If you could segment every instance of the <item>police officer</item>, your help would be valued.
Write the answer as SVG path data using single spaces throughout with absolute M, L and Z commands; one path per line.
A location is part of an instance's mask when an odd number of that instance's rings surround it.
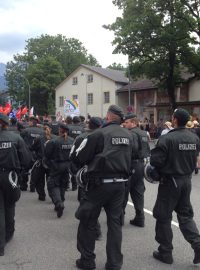
M 41 201 L 45 201 L 46 194 L 45 193 L 45 178 L 48 178 L 49 172 L 49 170 L 45 164 L 45 159 L 44 150 L 46 145 L 48 141 L 57 137 L 56 135 L 52 134 L 51 133 L 51 126 L 49 123 L 45 122 L 44 123 L 43 129 L 44 131 L 43 135 L 35 138 L 31 147 L 31 150 L 35 152 L 36 156 L 36 161 L 32 169 L 31 174 L 32 180 L 35 185 L 36 190 L 38 194 L 38 199 Z
M 15 202 L 19 199 L 20 191 L 15 180 L 17 180 L 17 175 L 22 168 L 28 167 L 30 160 L 28 151 L 26 146 L 22 138 L 17 134 L 13 132 L 8 130 L 9 121 L 8 117 L 0 113 L 0 123 L 1 127 L 0 136 L 0 256 L 4 256 L 4 249 L 5 245 L 13 236 L 15 228 Z
M 78 163 L 76 162 L 76 158 L 74 163 L 73 160 L 76 155 L 76 151 L 80 145 L 83 140 L 90 134 L 102 126 L 103 122 L 101 118 L 99 117 L 91 117 L 88 123 L 86 128 L 86 132 L 83 133 L 76 138 L 73 145 L 72 150 L 70 154 L 70 160 L 72 161 L 71 166 L 71 170 L 73 173 L 75 175 L 79 169 L 85 165 L 86 164 Z M 79 203 L 84 197 L 85 195 L 85 188 L 84 188 L 80 186 L 78 188 L 78 199 Z M 100 240 L 102 235 L 99 221 L 97 222 L 96 231 L 96 240 Z
M 84 133 L 80 134 L 74 141 L 73 148 L 72 146 L 72 150 L 70 153 L 71 167 L 71 171 L 75 176 L 79 169 L 85 165 L 85 164 L 79 162 L 75 159 L 76 155 L 76 151 L 79 147 L 81 143 L 86 137 L 97 129 L 101 127 L 103 123 L 102 119 L 99 117 L 91 117 L 88 123 Z M 83 196 L 84 192 L 83 188 L 79 187 L 78 190 L 78 200 L 80 201 Z M 74 160 L 75 162 L 72 161 Z
M 80 117 L 76 116 L 74 116 L 72 121 L 74 122 L 68 127 L 70 128 L 69 131 L 69 136 L 75 139 L 78 136 L 84 132 L 84 129 L 82 125 L 81 126 L 81 121 Z
M 69 136 L 75 139 L 76 137 L 85 132 L 84 128 L 81 124 L 81 120 L 80 117 L 76 116 L 74 116 L 72 120 L 72 124 L 68 125 L 69 129 Z M 77 189 L 77 185 L 76 180 L 74 176 L 75 175 L 71 175 L 72 191 L 78 190 Z
M 164 136 L 160 137 L 156 146 L 151 152 L 150 162 L 157 170 L 161 176 L 161 181 L 159 185 L 157 199 L 153 210 L 153 214 L 156 220 L 156 234 L 155 239 L 159 244 L 158 251 L 153 251 L 153 257 L 156 259 L 168 264 L 173 264 L 173 259 L 172 252 L 173 248 L 172 241 L 173 236 L 171 227 L 172 211 L 176 211 L 180 229 L 184 237 L 191 245 L 194 250 L 194 257 L 193 264 L 200 263 L 200 237 L 199 232 L 193 219 L 193 209 L 190 201 L 191 185 L 192 172 L 194 171 L 196 164 L 197 156 L 200 146 L 200 141 L 198 137 L 185 128 L 185 126 L 190 117 L 189 113 L 185 109 L 179 108 L 174 111 L 172 118 L 174 129 Z
M 31 116 L 29 120 L 29 127 L 28 127 L 23 130 L 22 131 L 20 135 L 24 140 L 30 151 L 30 156 L 31 154 L 32 160 L 31 167 L 29 168 L 30 170 L 36 160 L 36 156 L 34 152 L 35 151 L 31 151 L 31 147 L 35 138 L 40 136 L 43 135 L 43 130 L 42 128 L 37 126 L 39 120 L 35 116 Z M 24 173 L 22 176 L 22 181 L 20 184 L 21 190 L 26 191 L 27 189 L 28 183 L 27 185 L 28 181 L 29 170 L 28 170 L 24 172 Z M 30 190 L 31 192 L 35 192 L 35 185 L 30 176 Z
M 134 114 L 131 113 L 126 115 L 125 120 L 123 124 L 124 127 L 130 130 L 131 134 L 133 135 L 133 139 L 135 139 L 135 135 L 137 142 L 138 146 L 138 150 L 136 159 L 133 160 L 133 172 L 129 180 L 129 191 L 131 196 L 132 202 L 133 200 L 136 215 L 135 215 L 134 219 L 130 220 L 130 224 L 136 226 L 140 227 L 144 227 L 145 216 L 144 215 L 144 194 L 145 190 L 144 179 L 144 160 L 148 158 L 150 155 L 150 149 L 148 141 L 148 136 L 146 131 L 140 129 L 139 126 L 139 121 Z M 128 195 L 127 198 L 128 200 Z
M 46 145 L 45 150 L 46 164 L 50 170 L 48 179 L 47 180 L 47 187 L 51 198 L 55 206 L 55 209 L 57 213 L 57 217 L 59 218 L 63 215 L 65 195 L 65 190 L 69 177 L 69 169 L 70 165 L 69 156 L 72 146 L 74 140 L 68 136 L 68 126 L 61 122 L 59 129 L 59 136 L 55 139 L 50 140 Z
M 96 224 L 103 206 L 107 216 L 107 222 L 108 228 L 106 250 L 107 255 L 106 270 L 119 270 L 123 262 L 123 256 L 121 252 L 122 232 L 120 220 L 121 216 L 125 189 L 125 182 L 127 182 L 131 169 L 131 158 L 133 150 L 133 143 L 132 138 L 128 130 L 122 128 L 120 125 L 124 116 L 123 112 L 119 106 L 111 105 L 108 110 L 106 117 L 106 123 L 99 129 L 87 136 L 76 151 L 76 158 L 79 162 L 88 166 L 88 170 L 85 176 L 88 182 L 88 189 L 76 212 L 76 218 L 80 220 L 77 238 L 77 247 L 81 255 L 80 259 L 76 260 L 76 266 L 80 269 L 95 269 L 95 252 Z

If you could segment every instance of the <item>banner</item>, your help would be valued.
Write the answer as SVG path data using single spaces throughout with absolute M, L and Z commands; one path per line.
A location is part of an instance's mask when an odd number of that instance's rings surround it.
M 80 111 L 79 104 L 78 100 L 70 99 L 65 99 L 64 102 L 64 113 L 66 116 L 69 115 L 73 117 L 74 116 L 78 116 L 80 115 Z
M 29 117 L 34 116 L 34 108 L 33 106 L 30 110 L 29 115 Z

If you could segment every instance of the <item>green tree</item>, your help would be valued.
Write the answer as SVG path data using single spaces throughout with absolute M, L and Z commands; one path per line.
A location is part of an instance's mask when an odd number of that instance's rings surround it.
M 53 86 L 55 88 L 62 80 L 81 64 L 100 66 L 94 56 L 88 54 L 86 49 L 80 41 L 74 38 L 67 38 L 61 35 L 54 36 L 46 35 L 42 35 L 39 37 L 29 39 L 26 43 L 25 50 L 22 55 L 18 54 L 13 56 L 13 60 L 7 64 L 6 77 L 10 94 L 18 101 L 24 100 L 28 105 L 28 97 L 27 84 L 25 78 L 27 78 L 30 83 L 31 93 L 31 105 L 38 109 L 37 113 L 42 113 L 42 111 L 47 110 L 48 111 L 49 106 L 51 107 L 50 112 L 55 107 L 50 100 L 54 100 L 54 93 L 52 92 Z M 42 95 L 44 109 L 42 109 L 42 104 L 38 103 L 37 95 Z M 57 69 L 53 67 L 57 65 Z
M 114 32 L 115 36 L 113 43 L 115 47 L 114 53 L 122 53 L 129 56 L 130 68 L 132 77 L 144 75 L 158 83 L 159 87 L 166 89 L 169 97 L 172 109 L 176 108 L 175 95 L 175 87 L 182 81 L 181 74 L 183 70 L 183 64 L 188 67 L 192 66 L 188 62 L 188 57 L 193 56 L 193 63 L 198 60 L 198 56 L 194 48 L 197 38 L 191 35 L 190 28 L 188 21 L 182 18 L 191 18 L 192 14 L 188 15 L 186 12 L 186 7 L 181 0 L 116 0 L 112 2 L 121 9 L 123 10 L 123 14 L 121 18 L 117 18 L 113 24 L 105 26 L 104 27 Z M 194 15 L 192 18 L 195 20 Z
M 54 103 L 55 97 L 55 89 L 58 84 L 65 78 L 65 74 L 61 65 L 54 57 L 50 56 L 46 56 L 38 59 L 34 64 L 30 65 L 27 71 L 27 77 L 31 85 L 31 101 L 35 108 L 37 113 L 40 114 L 48 113 L 51 114 L 55 113 L 55 107 Z
M 113 64 L 108 66 L 107 68 L 121 71 L 125 71 L 127 69 L 124 67 L 119 63 L 118 64 L 114 62 Z

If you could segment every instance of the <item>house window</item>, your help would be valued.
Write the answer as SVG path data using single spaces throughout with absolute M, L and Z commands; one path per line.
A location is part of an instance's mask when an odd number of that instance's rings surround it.
M 93 104 L 93 93 L 88 93 L 88 105 L 91 104 Z
M 93 81 L 93 76 L 94 75 L 90 74 L 88 75 L 87 76 L 87 83 L 92 83 Z
M 104 92 L 104 103 L 110 103 L 110 92 Z
M 77 77 L 73 77 L 72 82 L 73 85 L 77 85 L 78 83 L 78 78 Z
M 78 100 L 78 95 L 72 95 L 72 99 L 74 100 Z
M 64 98 L 65 97 L 61 96 L 59 98 L 59 107 L 63 107 L 64 105 Z

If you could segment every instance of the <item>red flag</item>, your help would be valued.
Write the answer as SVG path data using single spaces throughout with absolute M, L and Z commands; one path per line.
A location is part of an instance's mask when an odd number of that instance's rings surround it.
M 17 119 L 19 120 L 21 116 L 21 108 L 18 108 L 17 112 L 15 114 Z
M 4 107 L 0 106 L 0 113 L 3 113 L 3 108 Z
M 26 105 L 22 110 L 21 108 L 21 113 L 22 115 L 26 114 L 28 110 Z
M 8 115 L 6 114 L 10 113 L 11 109 L 11 104 L 10 103 L 6 103 L 4 107 L 3 108 L 3 114 Z

